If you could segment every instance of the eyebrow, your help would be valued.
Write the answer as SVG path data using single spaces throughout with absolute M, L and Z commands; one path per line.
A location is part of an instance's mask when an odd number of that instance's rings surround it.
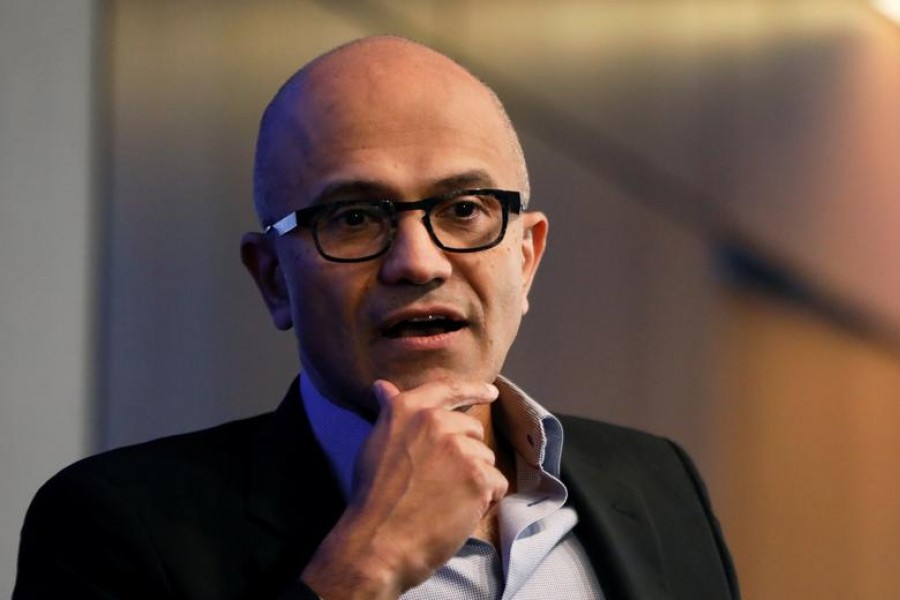
M 381 199 L 397 199 L 400 195 L 392 186 L 373 180 L 359 179 L 339 180 L 326 184 L 314 197 L 311 206 L 327 203 L 341 197 L 351 198 L 365 197 Z M 482 169 L 474 169 L 440 179 L 430 184 L 429 196 L 438 195 L 447 192 L 470 188 L 488 188 L 496 186 L 495 181 L 488 172 Z

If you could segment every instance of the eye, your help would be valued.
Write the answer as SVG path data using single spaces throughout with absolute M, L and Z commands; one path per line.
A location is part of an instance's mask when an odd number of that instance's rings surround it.
M 452 211 L 452 215 L 457 218 L 467 218 L 472 216 L 477 211 L 478 206 L 474 201 L 463 199 L 459 199 L 451 205 L 450 210 Z
M 437 217 L 442 220 L 462 222 L 476 220 L 485 216 L 490 216 L 492 210 L 490 206 L 490 198 L 483 197 L 472 195 L 465 195 L 448 199 L 436 207 L 435 212 Z
M 350 202 L 336 204 L 325 211 L 320 222 L 320 229 L 323 227 L 334 235 L 344 235 L 375 230 L 379 230 L 384 227 L 387 217 L 382 208 L 376 204 L 364 202 Z
M 363 225 L 368 220 L 369 216 L 365 211 L 357 209 L 348 209 L 338 213 L 335 217 L 342 225 L 351 227 Z
M 375 206 L 363 204 L 353 204 L 335 207 L 329 214 L 328 220 L 330 223 L 344 227 L 356 227 L 363 226 L 367 223 L 380 220 L 380 211 Z

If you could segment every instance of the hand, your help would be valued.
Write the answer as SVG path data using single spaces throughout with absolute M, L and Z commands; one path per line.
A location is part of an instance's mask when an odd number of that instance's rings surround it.
M 381 408 L 375 426 L 358 459 L 354 490 L 349 506 L 302 573 L 302 579 L 321 596 L 330 600 L 353 597 L 393 598 L 425 580 L 456 553 L 490 507 L 505 495 L 509 483 L 495 467 L 495 455 L 484 442 L 484 426 L 476 417 L 456 409 L 477 405 L 488 405 L 499 396 L 496 386 L 478 382 L 430 382 L 402 393 L 388 381 L 377 381 L 372 388 Z

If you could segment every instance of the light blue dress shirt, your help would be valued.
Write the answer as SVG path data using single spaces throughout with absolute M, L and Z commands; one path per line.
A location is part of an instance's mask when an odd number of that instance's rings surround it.
M 516 493 L 507 495 L 500 503 L 498 512 L 500 548 L 478 538 L 469 538 L 456 555 L 425 582 L 403 594 L 403 600 L 444 600 L 451 597 L 472 600 L 557 600 L 602 599 L 603 595 L 596 576 L 583 548 L 572 532 L 579 518 L 573 508 L 565 506 L 567 491 L 559 476 L 563 439 L 562 426 L 557 419 L 515 385 L 501 376 L 495 383 L 500 390 L 494 427 L 508 440 L 515 451 L 517 476 Z M 354 412 L 336 405 L 321 395 L 309 379 L 301 373 L 301 396 L 314 433 L 329 459 L 346 498 L 350 497 L 356 459 L 373 425 Z

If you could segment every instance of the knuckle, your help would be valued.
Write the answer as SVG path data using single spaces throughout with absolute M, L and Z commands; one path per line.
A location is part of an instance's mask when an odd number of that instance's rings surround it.
M 439 410 L 433 409 L 426 409 L 417 412 L 416 417 L 419 425 L 433 435 L 437 435 L 443 431 L 444 427 L 442 416 Z
M 487 475 L 481 467 L 481 466 L 474 462 L 470 462 L 467 466 L 467 479 L 472 483 L 474 487 L 480 490 L 485 490 L 489 485 L 489 479 Z
M 444 436 L 440 438 L 439 444 L 441 451 L 445 453 L 448 457 L 458 460 L 466 460 L 466 454 L 461 440 L 455 436 Z
M 504 477 L 500 477 L 498 483 L 497 490 L 501 496 L 505 496 L 509 489 L 509 481 Z
M 455 380 L 451 380 L 446 383 L 451 396 L 455 398 L 463 395 L 463 387 L 460 381 Z

